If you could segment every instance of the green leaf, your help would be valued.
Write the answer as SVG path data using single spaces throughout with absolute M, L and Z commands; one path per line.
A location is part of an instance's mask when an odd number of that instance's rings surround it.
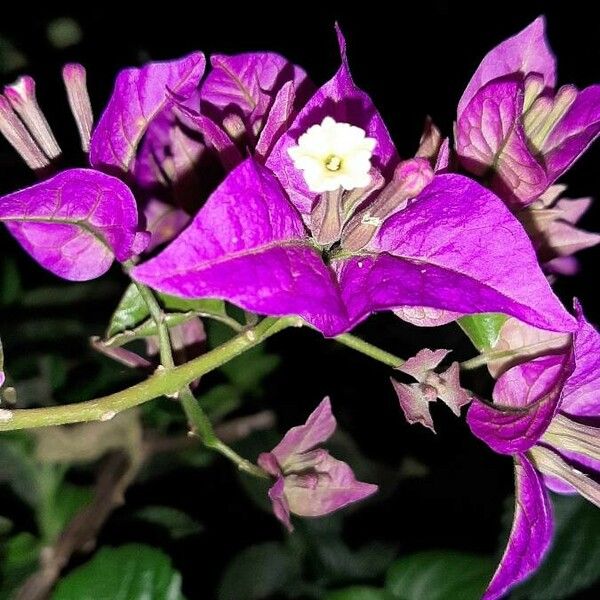
M 133 328 L 138 325 L 149 316 L 149 311 L 135 284 L 130 284 L 126 290 L 110 320 L 105 337 L 109 338 L 117 334 Z
M 393 597 L 402 600 L 479 600 L 489 581 L 495 568 L 495 563 L 491 558 L 449 551 L 430 551 L 410 555 L 399 559 L 389 568 L 386 579 L 386 587 Z
M 115 548 L 104 547 L 89 561 L 73 571 L 58 584 L 51 598 L 56 600 L 182 600 L 180 574 L 174 569 L 168 556 L 159 550 L 138 543 Z
M 350 550 L 339 537 L 327 539 L 321 539 L 316 546 L 316 551 L 326 573 L 329 582 L 335 582 L 371 579 L 383 574 L 398 553 L 394 547 L 376 542 L 366 545 L 355 551 Z
M 324 600 L 389 600 L 393 598 L 385 589 L 378 588 L 367 586 L 353 586 L 334 591 L 327 594 L 324 598 Z
M 569 597 L 579 591 L 591 587 L 600 580 L 600 511 L 581 497 L 553 496 L 556 532 L 553 544 L 550 551 L 542 565 L 532 578 L 516 590 L 512 597 L 516 599 L 539 600 L 558 600 Z
M 111 347 L 119 347 L 135 340 L 158 335 L 158 331 L 157 327 L 153 319 L 148 318 L 137 326 L 108 338 L 105 342 L 106 346 Z M 195 317 L 194 313 L 187 313 L 183 314 L 177 313 L 167 313 L 163 319 L 168 328 L 174 327 L 183 323 Z
M 39 489 L 37 479 L 37 466 L 32 456 L 32 440 L 25 432 L 6 432 L 0 438 L 0 482 L 6 482 L 18 497 L 31 507 L 35 507 L 38 500 Z
M 135 284 L 131 284 L 125 292 L 112 316 L 106 333 L 107 343 L 112 346 L 119 346 L 138 338 L 156 335 L 156 326 L 151 318 L 149 311 Z M 196 316 L 219 319 L 228 319 L 225 308 L 225 303 L 221 300 L 206 299 L 192 300 L 178 298 L 164 294 L 158 294 L 158 299 L 166 314 L 166 320 L 167 326 L 172 327 L 182 323 Z
M 167 530 L 170 536 L 174 539 L 178 539 L 201 532 L 204 528 L 185 512 L 168 506 L 147 506 L 135 512 L 134 517 L 138 519 L 154 525 L 157 525 Z
M 480 314 L 466 316 L 459 319 L 458 324 L 471 341 L 476 348 L 481 352 L 487 351 L 497 343 L 501 327 L 507 319 L 506 315 L 498 313 L 484 313 Z
M 216 299 L 189 299 L 181 298 L 164 294 L 159 294 L 159 298 L 166 311 L 171 312 L 193 312 L 198 316 L 204 316 L 209 318 L 218 317 L 227 317 L 225 301 Z
M 270 597 L 275 594 L 284 590 L 298 578 L 300 567 L 296 560 L 281 543 L 269 542 L 247 548 L 237 555 L 228 566 L 220 583 L 218 596 L 219 600 L 257 600 Z
M 93 494 L 90 488 L 79 486 L 66 482 L 56 487 L 52 496 L 49 500 L 49 510 L 47 516 L 48 520 L 47 527 L 47 533 L 51 539 L 56 539 L 70 521 L 81 508 L 86 505 L 92 500 Z
M 0 600 L 7 600 L 12 597 L 15 591 L 28 575 L 30 575 L 37 567 L 40 548 L 40 541 L 30 533 L 26 532 L 22 532 L 12 537 L 0 545 Z

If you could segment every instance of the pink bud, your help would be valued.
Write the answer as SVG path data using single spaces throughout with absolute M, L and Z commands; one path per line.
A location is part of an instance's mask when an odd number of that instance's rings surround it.
M 71 63 L 64 66 L 62 72 L 63 81 L 66 89 L 69 104 L 79 132 L 82 148 L 84 152 L 88 153 L 93 123 L 93 113 L 86 83 L 86 70 L 81 64 Z
M 42 169 L 48 165 L 49 161 L 47 157 L 36 143 L 27 129 L 14 111 L 10 103 L 4 96 L 0 95 L 0 131 L 31 169 L 36 170 Z
M 11 105 L 13 109 L 19 116 L 28 129 L 36 143 L 43 151 L 50 160 L 54 159 L 61 154 L 61 150 L 57 142 L 45 117 L 38 104 L 35 92 L 35 81 L 29 76 L 22 76 L 15 83 L 4 88 L 4 93 Z

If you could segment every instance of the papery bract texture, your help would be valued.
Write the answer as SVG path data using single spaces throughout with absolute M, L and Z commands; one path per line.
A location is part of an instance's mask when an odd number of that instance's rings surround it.
M 552 507 L 541 478 L 525 455 L 520 455 L 515 462 L 515 512 L 506 550 L 482 600 L 494 600 L 505 597 L 506 592 L 537 569 L 550 545 L 553 533 Z
M 511 367 L 523 362 L 527 359 L 533 358 L 560 350 L 566 351 L 571 341 L 571 336 L 567 334 L 561 334 L 532 327 L 527 325 L 515 318 L 510 318 L 505 321 L 500 330 L 497 340 L 490 348 L 489 352 L 512 352 L 513 354 L 488 362 L 487 367 L 493 377 L 497 378 Z
M 311 414 L 304 425 L 293 427 L 287 432 L 277 446 L 271 450 L 271 454 L 275 457 L 280 465 L 285 466 L 288 461 L 293 455 L 297 455 L 305 452 L 328 440 L 334 433 L 337 424 L 332 412 L 330 400 L 326 397 Z
M 300 216 L 287 199 L 279 184 L 265 168 L 248 159 L 237 168 L 214 193 L 189 227 L 158 257 L 134 269 L 133 277 L 165 292 L 186 297 L 210 297 L 227 299 L 250 310 L 273 315 L 301 315 L 323 331 L 342 331 L 347 321 L 344 308 L 338 296 L 333 276 L 310 243 Z
M 213 55 L 210 60 L 212 68 L 201 88 L 201 104 L 207 114 L 219 122 L 230 112 L 241 117 L 252 133 L 256 134 L 262 126 L 262 120 L 272 103 L 276 95 L 286 82 L 290 81 L 297 91 L 306 83 L 306 72 L 278 54 L 266 52 L 237 54 L 233 56 Z
M 315 517 L 325 515 L 368 497 L 378 490 L 376 485 L 358 481 L 349 465 L 344 462 L 332 457 L 325 451 L 322 458 L 315 467 L 318 474 L 314 482 L 303 480 L 301 474 L 297 480 L 292 476 L 286 479 L 285 489 L 286 497 L 291 512 L 300 516 Z
M 357 321 L 366 314 L 378 310 L 408 306 L 441 308 L 465 314 L 484 312 L 505 312 L 542 328 L 567 331 L 574 329 L 575 322 L 556 298 L 539 268 L 531 243 L 519 224 L 496 196 L 469 179 L 458 175 L 440 175 L 405 209 L 397 213 L 385 222 L 368 249 L 380 252 L 378 257 L 358 257 L 336 264 L 344 299 L 351 319 Z
M 551 132 L 544 144 L 544 154 L 549 177 L 553 181 L 570 167 L 595 139 L 600 132 L 600 85 L 592 85 L 579 92 L 575 100 L 566 113 Z
M 310 126 L 322 123 L 323 119 L 329 116 L 339 123 L 349 123 L 364 130 L 367 137 L 374 138 L 377 142 L 373 156 L 373 165 L 386 176 L 390 176 L 399 159 L 394 145 L 383 120 L 368 95 L 353 83 L 346 57 L 345 42 L 339 30 L 338 35 L 342 57 L 342 65 L 333 78 L 319 89 L 305 105 L 287 130 L 275 145 L 272 152 L 265 163 L 278 177 L 294 205 L 304 215 L 308 215 L 318 194 L 309 190 L 302 172 L 295 167 L 287 151 L 297 143 L 298 139 Z
M 456 127 L 456 150 L 461 163 L 466 169 L 479 176 L 485 176 L 490 187 L 516 210 L 531 204 L 561 175 L 565 172 L 600 133 L 600 85 L 593 85 L 581 91 L 569 84 L 555 90 L 555 61 L 545 39 L 545 23 L 541 16 L 522 32 L 500 44 L 485 57 L 466 89 L 459 103 Z
M 259 456 L 258 463 L 265 471 L 277 478 L 269 493 L 275 515 L 289 530 L 293 530 L 290 518 L 290 513 L 308 517 L 323 516 L 365 498 L 378 490 L 376 485 L 357 481 L 351 468 L 345 463 L 330 456 L 326 450 L 315 447 L 327 440 L 335 432 L 336 420 L 332 413 L 330 399 L 326 397 L 313 412 L 304 425 L 292 428 L 272 451 Z
M 524 94 L 521 82 L 508 79 L 493 80 L 480 89 L 460 114 L 456 128 L 456 142 L 463 165 L 472 173 L 482 176 L 490 172 L 491 177 L 490 186 L 517 207 L 538 197 L 549 185 L 548 178 L 544 169 L 528 147 L 526 136 L 519 120 L 523 109 Z
M 573 416 L 588 417 L 600 417 L 600 334 L 591 324 L 586 321 L 579 302 L 574 302 L 579 322 L 579 327 L 575 337 L 574 352 L 576 366 L 574 371 L 566 382 L 560 408 L 565 413 Z
M 517 217 L 521 222 L 531 238 L 539 258 L 547 272 L 563 275 L 572 275 L 577 273 L 579 269 L 579 263 L 572 255 L 581 250 L 591 247 L 600 243 L 600 235 L 580 229 L 576 225 L 592 204 L 592 198 L 583 198 L 573 199 L 560 197 L 567 187 L 563 185 L 552 185 L 539 199 L 518 213 Z
M 510 369 L 500 377 L 494 389 L 494 398 L 499 406 L 491 407 L 475 401 L 471 406 L 467 416 L 468 423 L 473 433 L 497 452 L 505 454 L 523 453 L 536 444 L 548 427 L 558 408 L 564 385 L 574 368 L 574 362 L 572 350 L 561 354 L 539 357 Z
M 396 370 L 406 373 L 415 379 L 419 383 L 407 384 L 391 379 L 393 385 L 399 400 L 400 406 L 407 421 L 412 424 L 419 423 L 436 433 L 429 409 L 429 403 L 439 398 L 458 416 L 462 407 L 470 402 L 471 396 L 460 386 L 459 365 L 455 362 L 447 369 L 440 374 L 434 371 L 450 351 L 442 349 L 433 351 L 426 348 L 407 360 Z
M 556 62 L 545 36 L 545 22 L 544 17 L 539 17 L 524 30 L 504 41 L 489 52 L 481 62 L 464 92 L 458 104 L 458 112 L 462 112 L 471 99 L 480 88 L 493 79 L 515 73 L 525 74 L 530 73 L 536 73 L 542 76 L 544 87 L 554 87 L 556 80 Z
M 215 297 L 227 299 L 251 311 L 273 315 L 298 315 L 329 337 L 346 331 L 375 311 L 423 309 L 439 311 L 446 322 L 461 314 L 503 312 L 542 328 L 570 332 L 576 324 L 552 292 L 539 267 L 529 239 L 517 221 L 494 194 L 462 175 L 435 175 L 426 159 L 414 159 L 401 163 L 382 119 L 368 96 L 352 82 L 346 58 L 344 39 L 339 35 L 343 63 L 334 78 L 317 91 L 278 141 L 262 168 L 255 159 L 248 159 L 229 175 L 180 238 L 156 258 L 132 271 L 135 278 L 159 290 L 186 297 Z M 296 166 L 288 152 L 312 125 L 336 124 L 345 131 L 349 127 L 374 141 L 369 156 L 373 186 L 351 192 L 358 200 L 338 197 L 335 190 L 329 197 L 310 190 L 302 170 Z M 231 73 L 223 96 L 239 99 L 240 90 L 231 88 Z M 369 209 L 380 210 L 374 224 L 369 223 Z M 394 207 L 395 189 L 402 198 Z
M 0 219 L 26 251 L 45 268 L 62 278 L 79 281 L 96 278 L 108 270 L 115 257 L 122 262 L 132 256 L 136 239 L 137 215 L 136 202 L 129 188 L 120 180 L 97 171 L 86 169 L 71 169 L 60 173 L 51 179 L 0 198 Z
M 267 170 L 248 159 L 234 171 L 216 191 L 185 232 L 159 256 L 132 270 L 135 278 L 161 291 L 186 297 L 217 297 L 227 299 L 249 310 L 272 315 L 298 314 L 327 335 L 337 335 L 375 311 L 406 306 L 443 308 L 463 313 L 484 312 L 505 312 L 542 327 L 567 330 L 575 328 L 574 321 L 554 296 L 536 262 L 529 240 L 516 220 L 494 195 L 462 176 L 446 175 L 437 177 L 415 202 L 385 222 L 369 256 L 333 261 L 331 270 L 312 243 L 299 214 L 290 204 L 278 183 Z M 492 218 L 488 208 L 495 203 L 497 207 Z
M 118 75 L 112 96 L 92 135 L 90 147 L 90 163 L 96 167 L 110 167 L 127 172 L 133 165 L 137 148 L 149 124 L 168 104 L 173 102 L 172 94 L 185 99 L 197 89 L 205 68 L 205 59 L 203 53 L 195 52 L 181 59 L 168 62 L 150 63 L 141 68 L 127 68 Z

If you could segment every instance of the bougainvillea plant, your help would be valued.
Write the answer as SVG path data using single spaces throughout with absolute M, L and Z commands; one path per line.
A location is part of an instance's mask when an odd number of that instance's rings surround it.
M 264 446 L 255 463 L 229 446 L 202 391 L 203 377 L 288 327 L 307 327 L 386 364 L 405 420 L 435 430 L 430 405 L 439 399 L 494 451 L 512 458 L 516 475 L 514 520 L 502 559 L 482 595 L 486 600 L 500 598 L 538 569 L 553 541 L 553 511 L 548 491 L 579 495 L 600 507 L 600 336 L 576 299 L 573 310 L 559 301 L 550 284 L 578 269 L 574 253 L 599 243 L 600 236 L 575 226 L 592 201 L 560 198 L 565 188 L 556 182 L 600 133 L 600 84 L 579 90 L 569 83 L 558 87 L 555 63 L 541 18 L 497 46 L 482 59 L 458 103 L 454 133 L 447 138 L 429 121 L 415 157 L 400 157 L 383 119 L 367 93 L 353 82 L 342 31 L 337 31 L 342 64 L 330 80 L 318 87 L 303 69 L 271 51 L 206 58 L 200 51 L 181 58 L 122 70 L 102 115 L 94 121 L 83 65 L 66 64 L 63 79 L 87 164 L 62 170 L 61 149 L 37 101 L 34 79 L 23 75 L 0 95 L 0 131 L 34 172 L 37 182 L 0 198 L 0 219 L 25 252 L 54 275 L 74 282 L 101 278 L 116 260 L 130 280 L 104 336 L 92 339 L 93 348 L 147 378 L 108 396 L 66 405 L 20 408 L 0 351 L 0 385 L 4 386 L 1 431 L 125 420 L 128 411 L 152 401 L 178 403 L 187 420 L 189 434 L 251 476 L 269 482 L 267 496 L 275 516 L 292 533 L 296 520 L 329 514 L 378 493 L 376 482 L 322 447 L 337 429 L 329 397 L 322 400 L 302 425 L 291 428 L 273 448 Z M 351 334 L 352 328 L 379 311 L 390 311 L 417 329 L 456 322 L 480 353 L 465 362 L 446 362 L 451 349 L 423 348 L 415 356 L 399 358 Z M 494 383 L 490 398 L 462 386 L 460 372 L 487 366 Z M 205 322 L 217 321 L 232 332 L 207 352 Z M 75 547 L 50 577 L 28 583 L 48 592 Z M 94 438 L 93 428 L 80 434 Z M 64 436 L 78 435 L 72 426 Z

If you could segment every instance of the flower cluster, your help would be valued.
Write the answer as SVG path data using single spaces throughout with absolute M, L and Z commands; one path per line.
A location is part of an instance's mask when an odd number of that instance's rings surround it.
M 418 383 L 393 382 L 406 418 L 434 429 L 428 404 L 440 397 L 456 414 L 469 402 L 468 423 L 472 431 L 495 451 L 514 456 L 517 487 L 515 520 L 505 555 L 484 597 L 498 598 L 538 567 L 552 538 L 552 518 L 547 489 L 580 494 L 600 506 L 600 463 L 598 386 L 600 379 L 600 338 L 576 304 L 575 319 L 552 292 L 547 274 L 570 274 L 578 268 L 572 254 L 600 242 L 600 236 L 575 228 L 591 201 L 558 199 L 564 188 L 554 184 L 600 133 L 600 84 L 579 91 L 570 84 L 556 89 L 555 59 L 545 39 L 543 17 L 492 50 L 481 62 L 459 102 L 453 144 L 429 121 L 416 156 L 401 158 L 373 101 L 353 82 L 342 34 L 337 30 L 342 64 L 330 80 L 317 89 L 302 69 L 276 54 L 264 52 L 211 57 L 209 70 L 200 51 L 177 60 L 126 69 L 118 75 L 112 96 L 95 126 L 81 65 L 66 65 L 63 77 L 89 167 L 56 171 L 61 149 L 36 100 L 34 81 L 25 76 L 0 95 L 0 130 L 42 181 L 0 199 L 0 218 L 24 249 L 45 268 L 69 280 L 93 279 L 107 271 L 114 259 L 126 264 L 133 279 L 159 292 L 185 298 L 219 298 L 262 316 L 296 316 L 329 338 L 346 332 L 375 312 L 392 309 L 398 317 L 421 326 L 445 324 L 467 314 L 500 313 L 509 316 L 496 343 L 516 361 L 490 364 L 495 383 L 493 404 L 479 401 L 460 387 L 458 363 L 439 374 L 434 371 L 449 351 L 423 350 L 399 369 Z M 376 486 L 356 481 L 349 466 L 316 447 L 331 435 L 336 425 L 326 398 L 303 426 L 291 429 L 275 449 L 261 455 L 257 464 L 276 481 L 269 492 L 276 516 L 291 530 L 290 513 L 306 516 L 322 515 L 374 493 Z M 535 352 L 521 351 L 525 339 L 535 339 Z

